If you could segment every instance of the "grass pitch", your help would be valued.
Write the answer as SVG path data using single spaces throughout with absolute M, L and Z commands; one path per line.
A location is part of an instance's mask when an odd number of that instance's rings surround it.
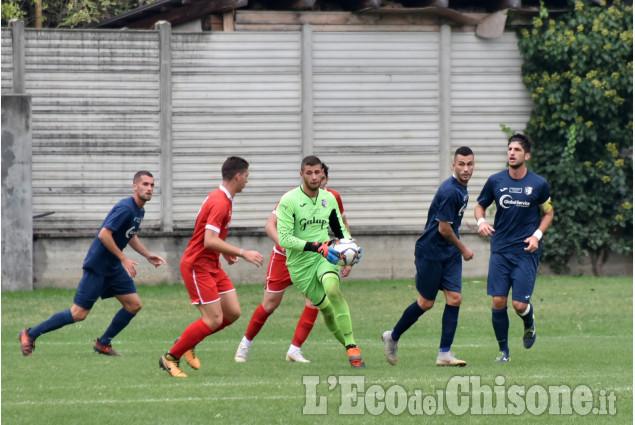
M 484 280 L 464 280 L 463 301 L 453 351 L 469 364 L 463 368 L 439 368 L 435 366 L 444 300 L 440 293 L 435 307 L 424 315 L 400 340 L 398 366 L 390 366 L 384 357 L 380 333 L 392 327 L 417 294 L 412 281 L 343 282 L 343 292 L 351 308 L 355 336 L 368 366 L 362 370 L 350 369 L 344 350 L 329 333 L 320 317 L 302 350 L 311 364 L 286 363 L 284 358 L 304 302 L 298 291 L 290 287 L 280 308 L 272 315 L 255 341 L 247 363 L 237 365 L 232 358 L 252 313 L 262 299 L 262 285 L 244 285 L 237 288 L 244 314 L 235 324 L 203 341 L 196 349 L 203 366 L 198 372 L 183 364 L 188 379 L 174 379 L 158 368 L 158 360 L 187 325 L 199 317 L 181 285 L 138 288 L 145 308 L 113 342 L 121 356 L 113 358 L 93 353 L 92 341 L 103 333 L 120 304 L 114 299 L 98 302 L 87 320 L 39 337 L 33 357 L 21 356 L 17 335 L 24 326 L 32 326 L 72 304 L 74 290 L 52 290 L 2 293 L 2 422 L 8 424 L 76 424 L 105 423 L 140 424 L 191 424 L 440 423 L 506 424 L 510 423 L 587 424 L 631 424 L 633 420 L 633 283 L 632 278 L 539 277 L 533 299 L 537 324 L 537 342 L 530 351 L 522 348 L 522 321 L 510 310 L 510 364 L 493 364 L 497 348 L 491 324 L 491 300 L 486 294 Z M 565 401 L 574 397 L 577 408 L 568 414 Z M 488 397 L 500 404 L 488 414 Z

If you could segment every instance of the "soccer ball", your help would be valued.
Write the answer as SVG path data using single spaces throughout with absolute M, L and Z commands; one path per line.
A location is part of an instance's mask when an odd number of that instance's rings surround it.
M 337 264 L 343 266 L 356 264 L 359 260 L 360 255 L 359 251 L 361 250 L 352 239 L 339 239 L 332 248 L 337 252 L 340 258 Z

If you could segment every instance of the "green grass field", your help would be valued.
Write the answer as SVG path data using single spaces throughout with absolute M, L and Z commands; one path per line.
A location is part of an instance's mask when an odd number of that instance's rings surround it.
M 247 364 L 236 364 L 232 358 L 252 313 L 262 299 L 262 285 L 238 286 L 243 315 L 235 324 L 202 342 L 196 350 L 204 366 L 197 372 L 183 364 L 187 379 L 174 379 L 158 368 L 158 360 L 187 325 L 199 317 L 181 285 L 138 288 L 145 308 L 113 342 L 121 356 L 113 358 L 93 353 L 92 341 L 103 333 L 119 305 L 114 299 L 98 302 L 87 320 L 39 337 L 33 357 L 21 356 L 17 335 L 21 328 L 37 324 L 55 312 L 70 307 L 74 290 L 44 290 L 2 293 L 2 424 L 86 424 L 97 423 L 146 424 L 227 424 L 401 423 L 454 423 L 497 424 L 522 423 L 587 424 L 631 424 L 633 420 L 633 282 L 631 278 L 539 277 L 533 299 L 536 313 L 538 340 L 530 351 L 521 346 L 522 321 L 510 313 L 511 363 L 493 364 L 497 348 L 491 325 L 490 301 L 483 280 L 465 280 L 463 304 L 453 350 L 469 364 L 464 368 L 439 368 L 434 365 L 439 341 L 443 298 L 400 339 L 399 364 L 393 367 L 385 361 L 380 334 L 394 325 L 405 307 L 417 297 L 412 281 L 345 282 L 342 287 L 351 309 L 355 335 L 368 367 L 360 371 L 349 368 L 344 349 L 330 335 L 320 317 L 302 350 L 311 364 L 292 364 L 283 360 L 304 302 L 298 291 L 290 287 L 281 306 L 256 338 Z M 509 409 L 506 414 L 479 414 L 479 400 L 486 401 L 488 390 Z M 551 414 L 563 400 L 576 398 L 573 413 Z M 351 399 L 351 388 L 360 391 Z

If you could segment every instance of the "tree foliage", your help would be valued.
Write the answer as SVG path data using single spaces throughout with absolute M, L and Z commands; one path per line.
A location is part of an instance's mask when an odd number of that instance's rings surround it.
M 570 258 L 591 255 L 595 274 L 601 274 L 601 267 L 609 252 L 632 253 L 633 233 L 632 149 L 633 145 L 633 13 L 632 6 L 624 6 L 619 3 L 596 5 L 587 0 L 576 0 L 570 13 L 551 18 L 543 8 L 539 17 L 533 18 L 533 26 L 519 30 L 519 48 L 524 57 L 523 78 L 533 100 L 533 111 L 526 130 L 536 144 L 531 163 L 533 168 L 550 182 L 555 216 L 542 257 L 556 272 L 565 272 Z
M 11 19 L 22 19 L 27 27 L 34 27 L 36 5 L 39 1 L 42 6 L 42 27 L 57 28 L 82 28 L 90 26 L 137 7 L 154 2 L 154 0 L 2 0 L 2 25 L 6 26 Z
M 23 20 L 26 16 L 26 12 L 21 9 L 19 2 L 12 0 L 2 0 L 0 11 L 2 25 L 6 26 L 11 19 L 19 19 Z

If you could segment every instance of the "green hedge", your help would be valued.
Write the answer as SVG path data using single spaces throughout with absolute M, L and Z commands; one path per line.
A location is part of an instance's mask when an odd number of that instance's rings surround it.
M 609 251 L 624 254 L 632 253 L 633 239 L 632 155 L 633 137 L 633 8 L 619 3 L 596 5 L 589 1 L 576 1 L 569 13 L 551 17 L 543 7 L 531 26 L 518 29 L 519 47 L 524 57 L 523 78 L 533 101 L 533 112 L 525 131 L 536 143 L 530 167 L 547 179 L 551 187 L 555 218 L 544 245 L 543 258 L 556 272 L 567 272 L 566 265 L 571 258 L 592 255 L 595 274 L 601 274 L 601 267 Z

